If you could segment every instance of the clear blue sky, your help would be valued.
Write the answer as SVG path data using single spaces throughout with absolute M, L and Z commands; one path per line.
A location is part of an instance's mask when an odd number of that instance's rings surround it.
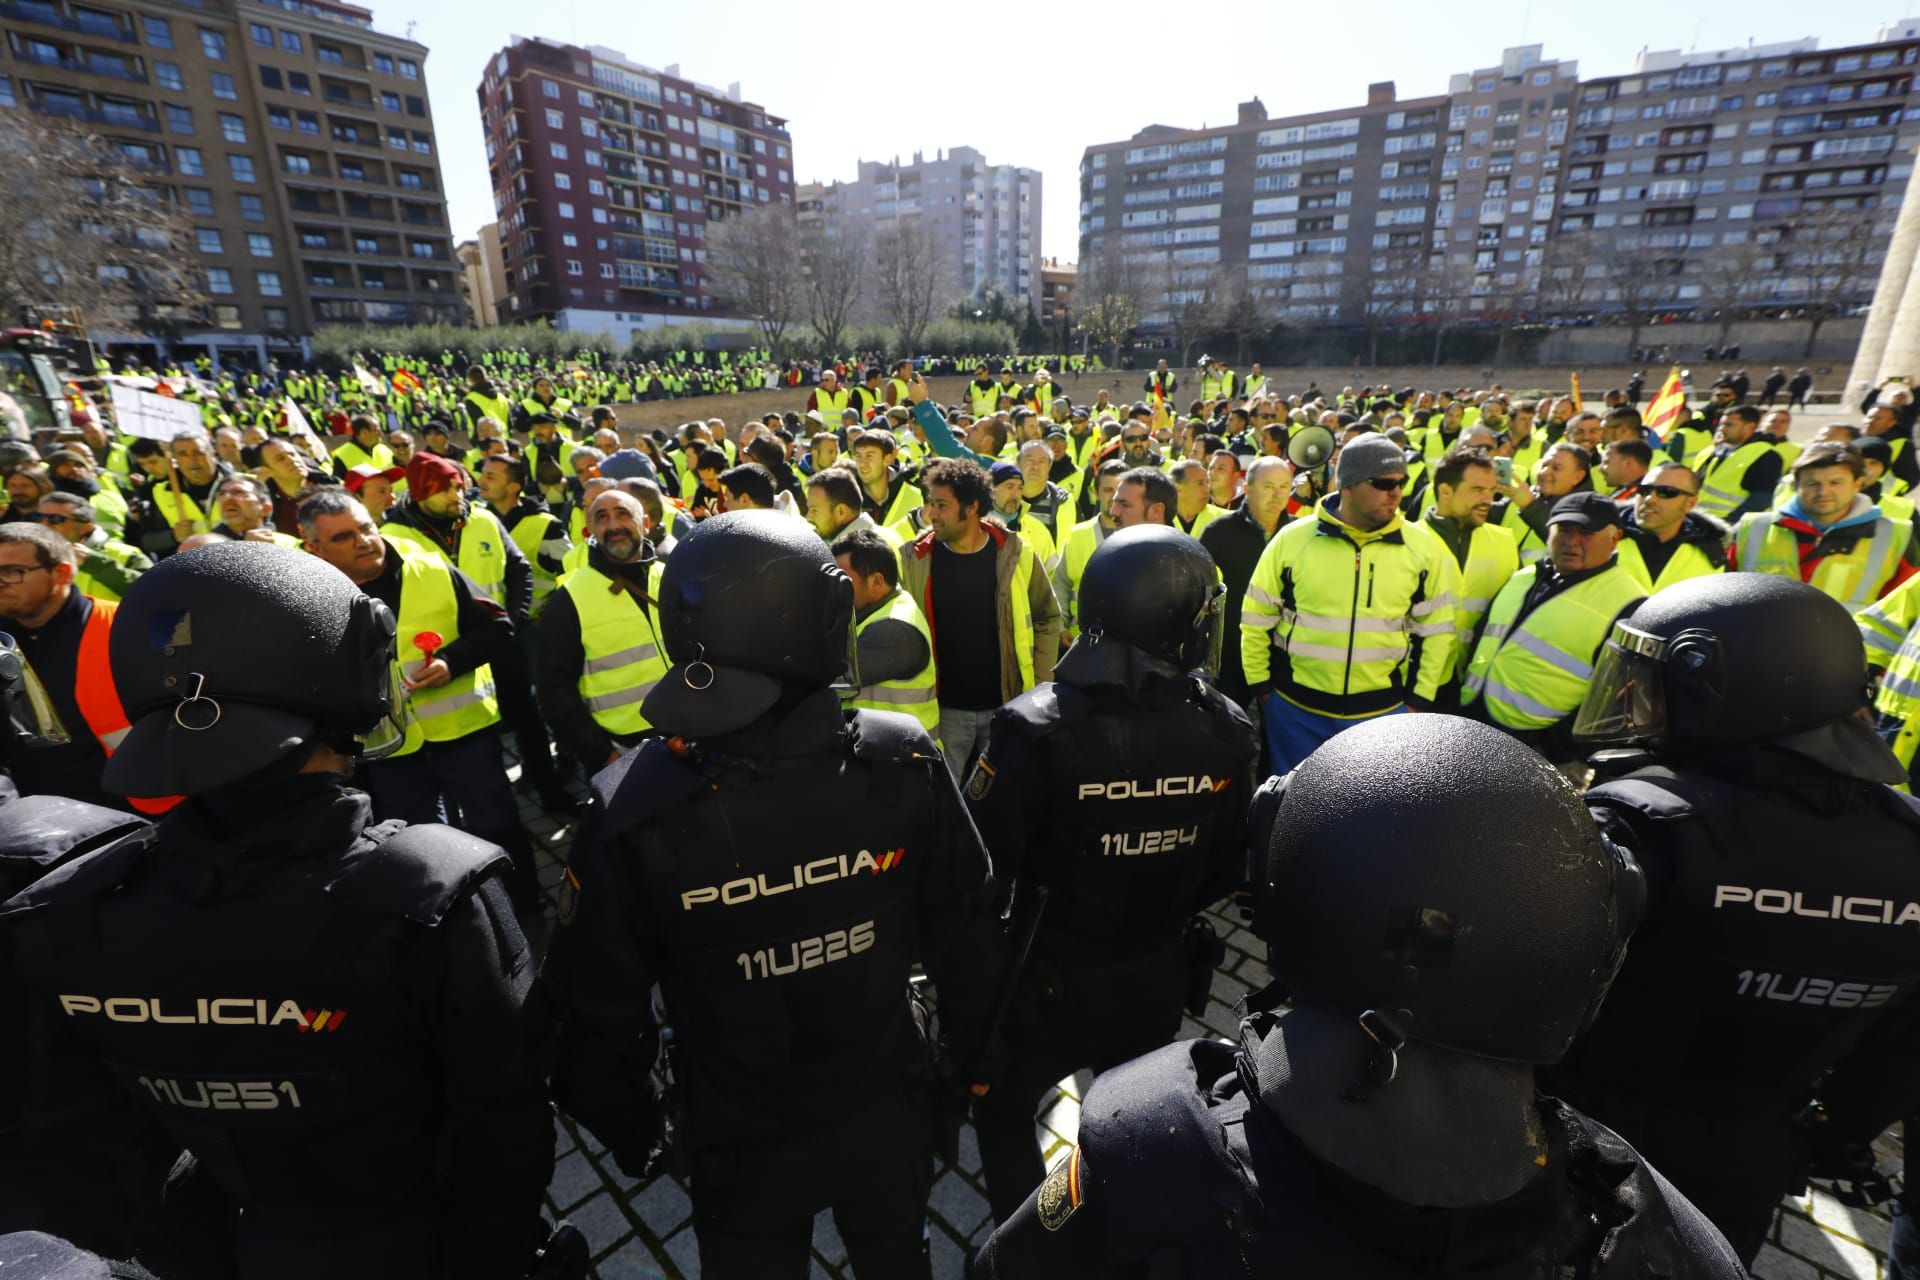
M 1043 253 L 1071 260 L 1077 249 L 1077 165 L 1086 144 L 1127 138 L 1150 122 L 1192 127 L 1231 121 L 1237 102 L 1258 95 L 1274 116 L 1362 103 L 1369 81 L 1393 79 L 1402 98 L 1444 93 L 1450 73 L 1496 65 L 1503 47 L 1542 42 L 1549 58 L 1577 58 L 1583 75 L 1628 73 L 1640 49 L 1717 48 L 1817 37 L 1823 48 L 1867 42 L 1882 23 L 1913 15 L 1863 0 L 1828 0 L 1816 5 L 1775 0 L 1683 5 L 1664 0 L 1617 0 L 1600 8 L 1542 0 L 1458 0 L 1443 4 L 1212 4 L 1188 9 L 1180 5 L 1015 3 L 989 0 L 963 7 L 918 8 L 860 0 L 811 6 L 753 0 L 731 4 L 631 4 L 602 0 L 399 2 L 366 0 L 381 31 L 413 32 L 430 49 L 427 68 L 455 237 L 468 238 L 493 215 L 475 90 L 488 58 L 516 34 L 608 46 L 647 66 L 679 65 L 683 75 L 721 90 L 738 80 L 746 98 L 791 121 L 798 181 L 852 178 L 858 162 L 967 144 L 992 161 L 1037 168 L 1045 175 Z M 981 40 L 1000 51 L 998 60 L 979 56 Z

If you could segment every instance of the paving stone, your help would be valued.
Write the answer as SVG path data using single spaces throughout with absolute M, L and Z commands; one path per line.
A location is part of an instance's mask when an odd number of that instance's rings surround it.
M 978 1175 L 982 1167 L 977 1136 L 972 1126 L 968 1124 L 961 1129 L 957 1145 L 958 1167 L 965 1174 Z
M 575 1151 L 556 1162 L 548 1191 L 555 1204 L 564 1210 L 584 1200 L 603 1186 L 600 1175 L 582 1152 Z
M 942 1233 L 935 1232 L 931 1239 L 932 1270 L 936 1280 L 960 1280 L 964 1276 L 967 1250 Z
M 1814 1263 L 1818 1267 L 1855 1280 L 1877 1280 L 1879 1265 L 1873 1253 L 1861 1245 L 1822 1229 L 1810 1219 L 1793 1214 L 1782 1214 L 1779 1220 L 1782 1250 Z
M 689 1220 L 691 1213 L 690 1197 L 671 1177 L 662 1176 L 656 1178 L 630 1200 L 632 1209 L 656 1236 L 665 1239 Z
M 1808 1209 L 1814 1221 L 1825 1230 L 1849 1237 L 1866 1245 L 1877 1255 L 1884 1257 L 1890 1247 L 1891 1223 L 1887 1219 L 1865 1210 L 1851 1208 L 1841 1204 L 1816 1185 L 1808 1196 Z
M 812 1241 L 813 1250 L 835 1267 L 847 1262 L 847 1250 L 838 1232 L 832 1212 L 822 1212 L 815 1217 Z
M 972 1184 L 953 1172 L 949 1172 L 934 1183 L 929 1199 L 930 1210 L 959 1234 L 970 1235 L 982 1220 L 990 1217 L 990 1208 L 987 1200 Z
M 664 1264 L 654 1256 L 644 1244 L 636 1239 L 601 1261 L 593 1268 L 598 1280 L 662 1280 L 669 1274 Z
M 1809 1263 L 1784 1253 L 1772 1245 L 1763 1245 L 1751 1273 L 1755 1280 L 1823 1280 L 1820 1271 Z
M 666 1252 L 673 1263 L 687 1280 L 698 1280 L 701 1273 L 700 1268 L 697 1242 L 691 1226 L 681 1230 L 666 1242 Z
M 611 1249 L 632 1232 L 631 1224 L 612 1195 L 603 1192 L 566 1213 L 567 1219 L 587 1237 L 591 1254 L 598 1255 Z

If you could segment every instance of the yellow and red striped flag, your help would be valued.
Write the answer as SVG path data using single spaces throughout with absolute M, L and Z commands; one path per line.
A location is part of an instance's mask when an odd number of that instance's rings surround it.
M 1685 392 L 1679 368 L 1675 365 L 1651 403 L 1643 420 L 1646 427 L 1654 433 L 1664 436 L 1672 429 L 1682 425 L 1686 417 Z
M 396 393 L 403 395 L 409 395 L 417 393 L 422 390 L 424 385 L 420 379 L 410 371 L 403 368 L 395 371 L 391 379 L 393 388 Z
M 1577 371 L 1572 371 L 1571 376 L 1571 385 L 1570 398 L 1572 402 L 1574 413 L 1583 412 L 1583 406 L 1580 388 L 1580 379 Z

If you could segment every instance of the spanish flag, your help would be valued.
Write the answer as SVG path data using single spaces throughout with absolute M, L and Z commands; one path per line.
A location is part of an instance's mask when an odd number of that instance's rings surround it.
M 424 385 L 420 379 L 410 371 L 403 368 L 395 371 L 391 379 L 394 392 L 401 395 L 411 395 L 420 392 Z
M 1646 427 L 1655 434 L 1663 437 L 1671 430 L 1684 424 L 1687 414 L 1684 388 L 1679 368 L 1676 364 L 1671 369 L 1668 377 L 1651 403 L 1643 420 Z

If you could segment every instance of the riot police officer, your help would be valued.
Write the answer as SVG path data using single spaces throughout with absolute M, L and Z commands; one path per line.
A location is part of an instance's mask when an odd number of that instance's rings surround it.
M 552 1163 L 552 1128 L 525 1003 L 532 961 L 500 882 L 502 851 L 446 827 L 372 826 L 368 797 L 349 788 L 346 775 L 371 736 L 397 744 L 389 671 L 395 649 L 392 615 L 321 560 L 280 546 L 233 542 L 174 557 L 127 593 L 109 640 L 111 665 L 132 723 L 104 781 L 119 794 L 186 796 L 145 842 L 122 842 L 71 864 L 20 893 L 0 912 L 37 1018 L 33 1052 L 54 1063 L 100 1064 L 186 1147 L 239 1210 L 230 1249 L 240 1277 L 524 1277 L 544 1236 L 538 1209 Z
M 1863 716 L 1867 655 L 1847 610 L 1813 587 L 1771 576 L 1741 573 L 1690 580 L 1657 593 L 1614 627 L 1574 726 L 1576 742 L 1644 750 L 1642 767 L 1590 791 L 1586 800 L 1606 832 L 1631 847 L 1648 872 L 1651 911 L 1598 1020 L 1556 1075 L 1557 1088 L 1636 1145 L 1722 1229 L 1745 1262 L 1754 1260 L 1781 1196 L 1804 1185 L 1813 1134 L 1798 1121 L 1826 1072 L 1859 1070 L 1858 1043 L 1920 980 L 1920 803 L 1889 788 L 1906 775 Z
M 1210 1040 L 1177 1042 L 1097 1078 L 1082 1105 L 1079 1144 L 977 1254 L 973 1274 L 995 1280 L 1087 1275 L 1396 1277 L 1456 1273 L 1526 1279 L 1744 1276 L 1722 1237 L 1620 1138 L 1535 1088 L 1534 1065 L 1556 1060 L 1589 1017 L 1619 962 L 1641 890 L 1633 863 L 1603 841 L 1569 785 L 1537 756 L 1493 728 L 1453 717 L 1412 714 L 1369 720 L 1336 736 L 1262 794 L 1273 823 L 1265 839 L 1256 930 L 1272 944 L 1279 983 L 1248 997 L 1238 1048 Z
M 543 977 L 564 1020 L 553 1082 L 555 1101 L 599 1136 L 630 1176 L 649 1173 L 670 1124 L 674 1159 L 689 1178 L 702 1273 L 709 1277 L 805 1275 L 814 1214 L 830 1207 L 857 1275 L 929 1275 L 924 1213 L 933 1164 L 928 1052 L 907 991 L 916 958 L 936 982 L 947 1036 L 971 1064 L 999 966 L 988 863 L 935 745 L 914 719 L 889 712 L 843 711 L 833 685 L 848 670 L 853 590 L 825 544 L 807 527 L 775 512 L 749 511 L 709 518 L 680 541 L 659 583 L 662 639 L 673 664 L 644 700 L 644 715 L 659 733 L 601 773 L 567 873 L 558 930 Z M 661 1039 L 649 992 L 659 982 L 670 1027 L 675 1100 L 665 1104 L 648 1084 Z
M 1049 1086 L 1083 1066 L 1103 1070 L 1173 1039 L 1193 982 L 1202 1005 L 1220 945 L 1198 913 L 1237 884 L 1257 745 L 1247 715 L 1200 676 L 1217 671 L 1224 597 L 1212 559 L 1195 539 L 1165 526 L 1136 526 L 1110 535 L 1088 560 L 1081 583 L 1082 638 L 1056 666 L 1054 682 L 1041 685 L 996 712 L 987 747 L 968 780 L 967 804 L 1003 883 L 1013 883 L 1017 927 L 1033 930 L 1032 954 L 1003 1028 L 1007 1066 L 974 1113 L 984 1173 L 996 1219 L 1004 1222 L 1045 1174 L 1032 1126 L 1036 1105 Z
M 10 962 L 0 965 L 0 1043 L 12 1047 L 0 1056 L 0 1232 L 34 1229 L 54 1232 L 110 1253 L 126 1255 L 150 1240 L 164 1177 L 179 1151 L 152 1122 L 143 1123 L 117 1088 L 92 1076 L 61 1078 L 30 1059 L 26 997 Z M 0 771 L 0 903 L 73 860 L 123 842 L 147 839 L 152 826 L 139 816 L 53 794 L 19 796 L 8 774 Z M 26 660 L 7 637 L 0 634 L 0 770 L 8 769 L 19 753 L 60 744 L 69 735 Z M 30 1079 L 43 1092 L 58 1088 L 61 1101 L 39 1109 L 41 1123 L 29 1130 L 23 1105 Z

